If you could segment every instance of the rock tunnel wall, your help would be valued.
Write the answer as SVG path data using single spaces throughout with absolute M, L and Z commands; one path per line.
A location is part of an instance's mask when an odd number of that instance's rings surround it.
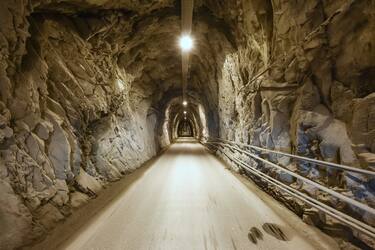
M 223 137 L 240 140 L 276 149 L 291 150 L 303 153 L 304 149 L 298 147 L 303 143 L 303 134 L 308 134 L 310 144 L 313 139 L 319 140 L 322 155 L 325 160 L 337 160 L 349 165 L 357 163 L 350 144 L 361 144 L 362 148 L 374 153 L 374 131 L 372 114 L 374 93 L 373 64 L 374 56 L 372 52 L 374 32 L 373 5 L 370 1 L 329 1 L 325 2 L 313 1 L 297 3 L 278 1 L 249 1 L 248 6 L 242 5 L 238 14 L 239 36 L 242 40 L 235 52 L 226 56 L 221 76 L 218 80 L 220 84 L 219 92 L 220 132 Z M 255 17 L 247 13 L 258 13 Z M 339 133 L 340 139 L 334 138 Z M 324 125 L 325 132 L 320 127 Z
M 0 197 L 1 249 L 10 249 L 29 243 L 35 238 L 44 234 L 58 222 L 70 214 L 73 208 L 77 207 L 96 195 L 104 185 L 139 167 L 158 152 L 159 148 L 155 135 L 156 115 L 149 107 L 141 91 L 131 89 L 132 77 L 122 68 L 118 67 L 111 48 L 99 40 L 88 42 L 83 37 L 73 20 L 63 16 L 56 15 L 28 14 L 26 2 L 18 1 L 16 5 L 11 1 L 6 1 L 7 8 L 2 8 L 0 30 L 1 63 L 0 68 L 1 99 L 0 104 Z
M 240 10 L 229 16 L 222 12 L 222 18 L 233 21 L 237 31 L 238 47 L 235 51 L 226 55 L 221 72 L 217 80 L 219 84 L 218 104 L 220 127 L 220 137 L 227 139 L 332 162 L 374 170 L 375 116 L 374 44 L 375 32 L 374 1 L 257 1 L 238 1 L 236 5 L 228 3 L 223 9 Z M 271 160 L 282 165 L 291 170 L 343 192 L 348 196 L 374 206 L 374 179 L 362 175 L 342 172 L 313 165 L 293 162 L 286 158 L 268 155 Z M 350 212 L 374 226 L 374 217 L 332 199 L 327 201 L 318 190 L 300 182 L 291 177 L 250 159 L 244 159 L 254 166 L 275 177 L 330 205 Z M 294 199 L 287 198 L 284 194 L 276 194 L 291 208 L 302 216 L 306 207 L 302 205 L 296 205 Z M 276 190 L 263 183 L 263 187 L 272 193 Z M 318 219 L 313 224 L 324 223 Z
M 42 0 L 3 0 L 0 10 L 0 222 L 3 229 L 0 240 L 9 249 L 28 244 L 73 212 L 72 208 L 77 207 L 96 195 L 102 187 L 138 167 L 168 145 L 173 138 L 172 122 L 182 110 L 179 106 L 181 67 L 178 47 L 170 44 L 177 40 L 180 32 L 179 1 L 165 0 L 142 1 Z M 375 138 L 375 68 L 374 47 L 375 35 L 374 4 L 372 0 L 305 1 L 253 0 L 249 1 L 215 0 L 195 0 L 193 31 L 196 46 L 192 52 L 188 86 L 189 107 L 200 138 L 207 136 L 219 137 L 306 156 L 366 168 L 374 168 Z M 345 191 L 350 196 L 373 205 L 374 181 L 363 176 L 324 171 L 317 166 L 297 164 L 284 158 L 273 159 L 288 168 Z M 314 196 L 320 196 L 317 191 L 256 162 L 250 162 L 268 173 Z M 373 225 L 373 218 L 360 214 L 357 215 Z M 327 202 L 337 207 L 342 205 L 333 200 Z

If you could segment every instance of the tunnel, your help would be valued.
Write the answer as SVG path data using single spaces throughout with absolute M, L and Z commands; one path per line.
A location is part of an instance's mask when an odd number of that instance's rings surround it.
M 290 1 L 270 0 L 2 0 L 0 10 L 0 249 L 327 249 L 375 249 L 375 2 L 371 0 L 296 0 Z
M 193 128 L 190 121 L 188 121 L 182 120 L 184 121 L 180 121 L 178 127 L 178 137 L 194 137 L 194 135 Z

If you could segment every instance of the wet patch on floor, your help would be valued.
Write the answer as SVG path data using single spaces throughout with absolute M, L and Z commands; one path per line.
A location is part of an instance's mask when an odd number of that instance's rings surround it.
M 278 240 L 287 241 L 289 240 L 285 233 L 282 231 L 278 225 L 271 223 L 264 223 L 262 227 L 265 232 L 274 237 L 278 239 Z
M 248 236 L 249 239 L 252 243 L 257 244 L 258 240 L 263 240 L 263 235 L 261 231 L 257 228 L 256 227 L 252 227 L 249 231 Z

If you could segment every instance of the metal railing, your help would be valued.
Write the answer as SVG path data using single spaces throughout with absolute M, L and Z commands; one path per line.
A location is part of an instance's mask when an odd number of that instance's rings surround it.
M 227 158 L 238 166 L 246 170 L 270 184 L 313 207 L 354 229 L 371 237 L 375 238 L 375 228 L 371 226 L 320 201 L 266 174 L 256 168 L 233 156 L 226 153 L 224 149 L 228 147 L 232 152 L 236 151 L 280 171 L 282 171 L 293 177 L 311 185 L 328 194 L 353 206 L 354 206 L 375 216 L 375 209 L 365 204 L 344 195 L 321 184 L 313 181 L 299 174 L 261 157 L 253 152 L 242 149 L 244 148 L 254 150 L 258 152 L 266 152 L 285 156 L 302 161 L 317 164 L 320 166 L 331 167 L 345 171 L 358 173 L 371 176 L 375 176 L 375 172 L 371 171 L 319 160 L 309 158 L 277 151 L 241 143 L 238 143 L 218 138 L 205 138 L 200 142 L 204 145 L 213 147 L 218 150 Z

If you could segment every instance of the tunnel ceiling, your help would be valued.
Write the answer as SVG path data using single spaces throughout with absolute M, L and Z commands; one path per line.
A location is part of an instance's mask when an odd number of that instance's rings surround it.
M 32 1 L 34 10 L 31 18 L 36 18 L 41 26 L 45 20 L 53 19 L 59 23 L 63 18 L 67 18 L 81 36 L 97 49 L 110 54 L 112 58 L 132 78 L 131 91 L 137 92 L 140 101 L 151 102 L 151 105 L 157 107 L 163 98 L 170 98 L 169 92 L 179 93 L 181 89 L 181 53 L 177 43 L 181 32 L 180 7 L 180 1 L 150 1 L 146 4 L 135 1 Z M 235 47 L 235 29 L 231 29 L 230 24 L 225 22 L 224 18 L 235 18 L 236 13 L 231 13 L 231 17 L 223 16 L 220 10 L 224 8 L 230 8 L 236 1 L 195 1 L 193 24 L 193 35 L 195 42 L 195 47 L 191 54 L 190 72 L 188 82 L 188 91 L 198 93 L 213 110 L 217 102 L 217 78 L 221 76 L 219 70 L 222 66 L 226 54 L 230 53 Z

